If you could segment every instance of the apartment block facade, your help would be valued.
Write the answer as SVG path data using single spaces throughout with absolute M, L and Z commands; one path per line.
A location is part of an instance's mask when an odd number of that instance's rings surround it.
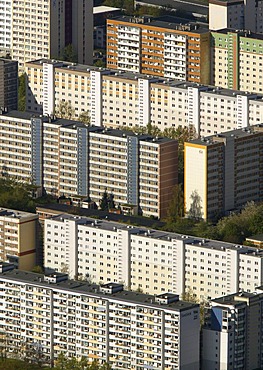
M 231 370 L 242 369 L 257 369 L 262 368 L 263 364 L 262 332 L 263 326 L 262 316 L 263 312 L 263 297 L 262 293 L 254 293 L 241 292 L 229 295 L 211 301 L 211 308 L 208 310 L 205 325 L 202 331 L 202 351 L 201 358 L 202 368 L 209 370 L 220 370 L 227 369 Z
M 199 135 L 205 136 L 245 127 L 263 122 L 263 104 L 262 95 L 254 93 L 252 94 L 244 92 L 186 82 L 181 82 L 138 74 L 124 73 L 81 65 L 73 66 L 69 63 L 46 60 L 40 60 L 26 63 L 26 68 L 28 83 L 26 110 L 40 114 L 51 115 L 56 112 L 61 101 L 70 101 L 76 119 L 82 112 L 89 112 L 91 124 L 98 126 L 115 127 L 125 126 L 130 127 L 146 127 L 149 122 L 162 130 L 166 128 L 193 125 Z
M 152 19 L 147 17 L 134 17 L 122 16 L 107 20 L 107 66 L 108 68 L 151 75 L 161 77 L 173 78 L 180 81 L 184 80 L 206 84 L 210 82 L 210 55 L 209 51 L 210 45 L 210 34 L 208 30 L 200 28 L 196 25 L 184 25 L 170 23 Z
M 0 3 L 1 10 L 0 19 L 0 53 L 2 56 L 6 56 L 6 55 L 11 53 L 12 37 L 12 0 L 2 0 Z
M 10 109 L 12 110 L 17 109 L 18 103 L 18 62 L 7 59 L 0 58 L 0 107 Z
M 64 214 L 60 214 L 45 220 L 44 231 L 44 266 L 59 271 L 66 269 L 71 277 L 78 277 L 99 283 L 105 283 L 122 281 L 125 286 L 134 290 L 140 289 L 147 294 L 159 294 L 168 291 L 176 292 L 181 295 L 190 291 L 199 299 L 209 299 L 232 293 L 242 289 L 253 293 L 257 287 L 262 285 L 263 277 L 263 252 L 254 248 L 236 245 L 219 241 L 207 240 L 194 237 L 139 227 L 128 226 L 114 222 Z
M 244 91 L 248 91 L 252 93 L 262 93 L 263 89 L 262 70 L 263 72 L 263 34 L 253 33 L 249 31 L 242 31 L 231 29 L 222 29 L 222 30 L 211 32 L 211 83 L 216 86 Z
M 251 30 L 249 31 L 254 32 L 263 33 L 263 23 L 262 19 L 263 15 L 263 2 L 260 0 L 259 1 L 255 0 L 209 0 L 209 30 L 219 30 L 225 28 L 230 28 L 238 30 Z
M 157 138 L 146 135 L 136 135 L 129 131 L 105 129 L 101 127 L 88 127 L 78 121 L 74 121 L 38 116 L 22 112 L 12 111 L 0 115 L 0 149 L 1 170 L 4 175 L 9 175 L 21 181 L 27 181 L 56 196 L 74 196 L 89 197 L 98 204 L 105 190 L 113 194 L 116 206 L 126 204 L 136 206 L 142 214 L 150 216 L 165 217 L 168 208 L 173 187 L 177 184 L 178 170 L 178 146 L 177 141 L 164 138 Z
M 192 217 L 208 219 L 213 219 L 232 210 L 240 209 L 249 201 L 259 202 L 263 200 L 262 167 L 262 142 L 263 138 L 262 125 L 256 125 L 246 129 L 231 131 L 221 134 L 195 140 L 185 144 L 185 181 L 184 185 L 185 189 L 184 195 L 185 199 L 185 211 Z
M 0 257 L 1 261 L 9 261 L 15 264 L 19 268 L 26 270 L 31 270 L 36 264 L 36 259 L 38 235 L 38 215 L 30 213 L 7 209 L 1 208 L 0 211 Z
M 65 47 L 71 44 L 76 55 L 80 63 L 92 63 L 93 43 L 93 5 L 92 1 L 76 0 L 66 0 L 62 2 L 54 0 L 36 0 L 20 1 L 12 0 L 11 4 L 12 10 L 11 51 L 11 58 L 19 62 L 19 71 L 23 73 L 25 62 L 38 58 L 57 58 L 62 55 Z
M 95 359 L 102 363 L 106 361 L 110 363 L 114 369 L 132 369 L 136 370 L 148 368 L 159 369 L 175 369 L 194 370 L 199 367 L 199 305 L 187 302 L 179 301 L 179 296 L 171 293 L 152 296 L 123 290 L 123 284 L 111 283 L 100 286 L 83 282 L 67 280 L 67 275 L 60 274 L 44 275 L 12 270 L 10 266 L 2 264 L 0 278 L 0 299 L 1 303 L 0 318 L 0 329 L 8 346 L 9 357 L 22 350 L 25 345 L 29 348 L 37 346 L 41 349 L 45 363 L 52 365 L 61 352 L 70 357 L 86 357 L 91 361 Z

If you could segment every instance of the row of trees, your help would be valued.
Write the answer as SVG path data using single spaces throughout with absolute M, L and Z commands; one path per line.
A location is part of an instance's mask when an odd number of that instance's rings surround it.
M 240 213 L 232 214 L 229 216 L 221 218 L 218 222 L 214 224 L 209 222 L 188 218 L 181 218 L 178 214 L 176 206 L 176 201 L 174 200 L 175 204 L 171 202 L 170 212 L 166 220 L 166 224 L 164 228 L 166 231 L 177 232 L 183 234 L 197 236 L 210 239 L 222 240 L 228 242 L 240 244 L 245 243 L 246 237 L 257 234 L 263 233 L 263 203 L 257 204 L 251 202 L 246 205 Z
M 98 361 L 94 360 L 91 364 L 87 358 L 75 359 L 77 358 L 68 358 L 63 355 L 59 355 L 58 359 L 55 363 L 53 370 L 110 370 L 111 366 L 107 363 L 100 365 Z M 51 367 L 47 367 L 40 363 L 37 364 L 27 360 L 0 358 L 0 370 L 47 370 Z

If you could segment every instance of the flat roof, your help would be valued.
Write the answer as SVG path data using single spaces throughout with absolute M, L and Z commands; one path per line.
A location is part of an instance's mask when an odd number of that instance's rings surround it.
M 231 97 L 236 98 L 237 95 L 247 96 L 254 100 L 263 100 L 263 94 L 255 93 L 212 86 L 213 85 L 205 85 L 193 82 L 183 81 L 178 81 L 174 79 L 170 78 L 158 77 L 150 75 L 145 74 L 135 73 L 127 71 L 96 67 L 87 65 L 77 64 L 66 62 L 60 62 L 56 60 L 46 59 L 40 59 L 32 61 L 25 63 L 28 64 L 32 64 L 39 67 L 43 65 L 43 63 L 48 63 L 58 65 L 56 68 L 62 69 L 65 73 L 70 71 L 83 72 L 89 73 L 91 71 L 98 71 L 104 74 L 104 78 L 115 79 L 121 78 L 132 81 L 136 81 L 140 79 L 148 80 L 155 84 L 177 88 L 181 89 L 186 90 L 190 87 L 199 88 L 202 92 L 202 94 L 211 94 Z M 20 112 L 22 117 L 23 114 L 31 116 L 34 113 Z
M 110 136 L 121 138 L 125 138 L 128 136 L 137 137 L 139 141 L 159 144 L 167 142 L 175 142 L 176 140 L 164 137 L 159 137 L 146 134 L 137 134 L 132 131 L 126 130 L 122 130 L 117 128 L 113 129 L 100 126 L 91 126 L 89 127 L 80 121 L 61 118 L 44 116 L 31 113 L 27 112 L 13 111 L 8 112 L 3 112 L 0 116 L 9 117 L 20 119 L 30 120 L 32 118 L 40 118 L 44 120 L 42 121 L 51 125 L 56 125 L 60 126 L 65 129 L 69 129 L 86 128 L 88 132 L 101 135 Z
M 195 144 L 205 146 L 211 146 L 213 145 L 224 141 L 224 139 L 227 139 L 231 137 L 236 138 L 234 139 L 243 138 L 248 136 L 252 136 L 259 133 L 263 131 L 263 124 L 256 124 L 256 125 L 248 127 L 241 129 L 237 129 L 229 131 L 224 132 L 219 134 L 215 134 L 210 136 L 202 137 L 188 142 L 188 143 L 193 144 Z
M 256 234 L 258 235 L 253 235 L 249 237 L 246 237 L 246 240 L 251 241 L 256 241 L 263 242 L 263 234 Z
M 68 214 L 63 213 L 52 217 L 47 221 L 54 220 L 64 222 L 65 219 L 80 220 L 84 221 L 81 224 L 96 228 L 97 229 L 116 231 L 119 229 L 123 230 L 127 229 L 132 230 L 133 237 L 139 236 L 141 238 L 146 238 L 154 240 L 161 240 L 165 242 L 170 242 L 173 240 L 184 240 L 187 245 L 203 248 L 212 249 L 223 252 L 227 250 L 236 250 L 243 254 L 247 254 L 252 255 L 263 257 L 263 250 L 252 247 L 245 246 L 216 240 L 211 240 L 193 236 L 184 235 L 176 233 L 168 232 L 154 229 L 146 228 L 139 226 L 126 225 L 116 222 L 112 221 L 95 219 L 91 217 L 79 216 Z
M 129 23 L 136 27 L 144 26 L 144 25 L 158 28 L 162 28 L 171 30 L 175 31 L 195 33 L 200 34 L 209 32 L 209 29 L 205 25 L 194 22 L 188 21 L 188 23 L 184 23 L 184 21 L 180 22 L 180 19 L 175 17 L 176 23 L 172 21 L 171 17 L 169 22 L 162 20 L 164 18 L 154 18 L 150 16 L 137 16 L 139 17 L 134 16 L 120 15 L 122 16 L 110 17 L 109 20 Z
M 167 5 L 173 9 L 183 10 L 184 11 L 188 13 L 197 14 L 201 16 L 208 16 L 208 5 L 206 4 L 202 4 L 197 1 L 193 0 L 187 1 L 187 0 L 183 2 L 179 0 L 136 0 L 136 3 L 138 3 L 142 5 L 150 5 L 160 7 L 166 5 Z
M 66 62 L 53 59 L 45 59 L 41 58 L 43 59 L 39 59 L 26 62 L 26 64 L 31 64 L 41 67 L 44 63 L 53 64 L 56 68 L 61 69 L 66 72 L 84 72 L 88 73 L 91 71 L 96 71 L 101 72 L 105 74 L 105 76 L 116 77 L 123 77 L 127 79 L 134 80 L 141 78 L 151 80 L 165 80 L 164 78 L 160 78 L 155 76 L 142 74 L 138 73 L 122 71 L 123 70 L 110 69 L 106 68 L 80 64 L 76 63 Z
M 118 11 L 122 9 L 119 8 L 107 6 L 94 6 L 93 9 L 93 13 L 94 15 L 104 13 Z
M 58 290 L 67 290 L 73 293 L 77 293 L 95 296 L 105 300 L 119 300 L 137 304 L 146 305 L 154 308 L 163 309 L 169 309 L 181 312 L 182 311 L 199 306 L 198 304 L 184 301 L 178 301 L 167 304 L 160 304 L 155 301 L 155 296 L 132 291 L 121 291 L 111 294 L 106 294 L 100 291 L 100 285 L 94 284 L 90 284 L 86 282 L 71 280 L 66 280 L 56 283 L 48 283 L 44 281 L 45 274 L 34 273 L 20 270 L 10 270 L 0 274 L 0 279 L 10 279 L 18 282 L 35 284 L 44 288 Z
M 18 219 L 31 216 L 36 216 L 34 217 L 38 218 L 38 215 L 34 213 L 31 213 L 23 211 L 16 210 L 4 208 L 0 208 L 0 217 L 9 217 L 13 218 Z
M 240 304 L 244 304 L 244 300 L 256 299 L 255 298 L 261 293 L 250 293 L 243 291 L 240 292 L 231 294 L 221 297 L 213 299 L 212 302 L 217 304 L 228 305 L 239 306 Z M 215 306 L 214 303 L 213 306 Z
M 228 28 L 223 28 L 225 29 L 216 30 L 212 30 L 211 33 L 218 33 L 222 34 L 235 33 L 242 37 L 246 37 L 246 38 L 263 40 L 263 34 L 259 33 L 255 33 L 250 31 L 251 30 L 240 30 Z

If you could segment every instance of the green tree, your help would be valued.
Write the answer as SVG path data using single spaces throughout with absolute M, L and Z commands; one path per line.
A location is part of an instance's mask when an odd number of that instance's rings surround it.
M 18 110 L 21 111 L 25 111 L 26 109 L 26 73 L 20 75 L 18 81 Z
M 71 119 L 74 114 L 74 110 L 70 102 L 69 101 L 65 101 L 61 100 L 58 105 L 56 109 L 56 115 L 61 118 L 67 119 Z
M 110 195 L 109 193 L 108 200 L 108 209 L 113 209 L 117 208 L 115 206 L 114 198 L 114 195 L 111 193 Z
M 174 186 L 172 193 L 170 204 L 168 209 L 167 218 L 167 222 L 170 223 L 176 222 L 178 218 L 183 217 L 184 209 L 184 196 L 182 186 L 182 184 L 178 184 Z
M 38 265 L 37 265 L 33 267 L 32 272 L 36 273 L 43 274 L 44 272 L 42 267 Z
M 99 59 L 94 63 L 94 66 L 101 68 L 105 68 L 106 66 L 106 64 L 103 60 Z
M 101 210 L 108 210 L 109 207 L 108 202 L 108 194 L 106 190 L 105 190 L 100 201 L 99 205 Z
M 147 134 L 157 137 L 155 136 L 161 136 L 162 134 L 161 130 L 156 126 L 152 125 L 150 121 L 147 125 L 147 126 L 146 130 Z
M 193 219 L 198 220 L 202 219 L 202 206 L 201 204 L 202 200 L 200 196 L 197 191 L 196 189 L 195 192 L 194 190 L 190 196 L 190 197 L 192 201 L 190 208 L 188 212 L 188 217 Z
M 33 212 L 35 211 L 35 203 L 32 197 L 32 190 L 34 187 L 30 184 L 19 182 L 12 178 L 7 176 L 3 176 L 5 177 L 0 177 L 0 206 L 8 208 Z
M 66 61 L 74 63 L 77 63 L 78 61 L 77 53 L 76 53 L 72 44 L 68 44 L 63 50 L 60 56 L 59 57 L 62 61 Z
M 89 111 L 84 111 L 86 112 L 82 112 L 79 116 L 78 121 L 82 122 L 83 123 L 88 126 L 90 126 L 90 115 Z

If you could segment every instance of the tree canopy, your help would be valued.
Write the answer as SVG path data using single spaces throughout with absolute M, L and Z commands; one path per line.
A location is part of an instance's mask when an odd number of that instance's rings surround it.
M 115 208 L 114 197 L 112 193 L 110 194 L 108 194 L 106 190 L 105 190 L 100 201 L 100 209 L 103 210 L 107 210 Z
M 56 109 L 56 115 L 61 118 L 67 119 L 71 119 L 74 114 L 74 110 L 72 106 L 70 101 L 65 101 L 61 100 L 58 105 Z
M 240 213 L 232 214 L 222 218 L 215 224 L 196 219 L 183 218 L 171 219 L 167 217 L 166 224 L 164 228 L 165 230 L 185 234 L 197 236 L 205 238 L 221 240 L 238 244 L 244 243 L 246 237 L 257 234 L 263 234 L 263 203 L 257 204 L 251 202 L 246 205 Z
M 18 85 L 18 110 L 21 111 L 25 111 L 26 109 L 26 75 L 25 73 L 19 76 Z
M 12 178 L 7 176 L 3 177 L 0 177 L 0 206 L 13 209 L 22 210 L 32 212 L 35 210 L 35 205 L 32 194 L 34 190 L 34 186 L 26 183 L 19 182 Z

